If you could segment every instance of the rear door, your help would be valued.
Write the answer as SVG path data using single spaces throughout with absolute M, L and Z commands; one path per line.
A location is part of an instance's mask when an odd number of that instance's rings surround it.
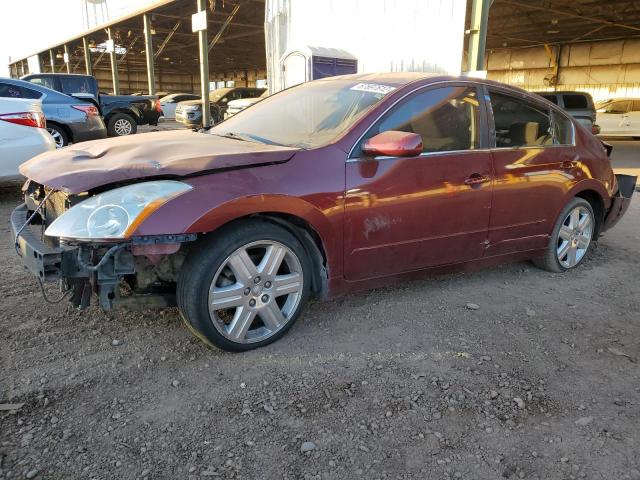
M 488 88 L 494 172 L 492 211 L 489 230 L 487 255 L 497 255 L 545 247 L 559 207 L 580 167 L 580 160 L 573 145 L 574 129 L 568 114 L 548 107 L 530 97 L 495 88 Z
M 491 153 L 486 147 L 486 120 L 483 104 L 479 102 L 475 85 L 452 84 L 446 86 L 423 89 L 401 100 L 376 122 L 354 149 L 346 165 L 345 222 L 345 276 L 349 281 L 383 276 L 479 258 L 484 252 L 490 214 L 492 164 Z M 389 130 L 417 133 L 421 135 L 424 147 L 423 154 L 413 157 L 365 157 L 361 152 L 362 141 Z

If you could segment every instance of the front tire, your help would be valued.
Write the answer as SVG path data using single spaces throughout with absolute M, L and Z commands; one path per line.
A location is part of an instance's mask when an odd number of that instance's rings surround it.
M 282 337 L 298 318 L 309 296 L 312 270 L 304 248 L 295 236 L 282 227 L 263 220 L 246 220 L 225 228 L 203 241 L 191 251 L 181 270 L 177 288 L 177 302 L 186 324 L 195 335 L 206 343 L 228 351 L 244 351 L 268 345 Z
M 545 254 L 541 257 L 534 260 L 534 264 L 539 267 L 552 272 L 559 273 L 575 268 L 583 261 L 590 249 L 596 228 L 595 216 L 591 204 L 583 198 L 575 197 L 563 209 L 555 225 Z
M 112 137 L 131 135 L 137 133 L 137 123 L 131 116 L 123 113 L 117 113 L 110 117 L 107 123 L 107 127 L 108 135 Z

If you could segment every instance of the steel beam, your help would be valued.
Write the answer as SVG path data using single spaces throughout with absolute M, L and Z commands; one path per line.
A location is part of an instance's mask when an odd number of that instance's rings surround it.
M 208 45 L 208 31 L 206 28 L 198 32 L 199 58 L 200 71 L 201 89 L 203 127 L 206 128 L 211 125 L 211 116 L 209 100 L 209 67 L 208 56 L 209 52 Z M 207 4 L 207 0 L 197 0 L 197 12 L 206 11 Z
M 179 21 L 178 21 L 162 42 L 158 50 L 153 57 L 158 58 L 165 48 L 168 43 L 174 35 L 180 26 L 181 22 Z
M 113 91 L 114 95 L 119 95 L 120 90 L 119 89 L 119 83 L 118 72 L 117 59 L 115 49 L 115 42 L 113 51 L 109 53 L 110 57 L 111 69 L 113 85 Z M 107 31 L 109 40 L 113 40 L 112 29 L 108 27 Z
M 238 12 L 240 7 L 239 4 L 234 7 L 232 11 L 221 27 L 217 34 L 213 38 L 208 47 L 209 51 L 219 42 L 224 32 L 228 27 L 231 23 L 233 19 Z
M 83 46 L 84 58 L 86 74 L 88 75 L 92 75 L 91 53 L 90 51 L 88 42 L 87 37 L 83 37 L 82 40 Z
M 155 95 L 156 90 L 155 85 L 154 59 L 153 48 L 153 43 L 151 29 L 151 18 L 148 13 L 143 16 L 144 29 L 145 49 L 148 83 L 148 87 L 149 95 Z
M 489 9 L 492 0 L 472 0 L 472 8 L 470 28 L 469 32 L 468 51 L 468 64 L 467 69 L 470 71 L 480 71 L 484 70 L 484 59 L 487 33 Z
M 49 50 L 50 60 L 51 72 L 54 73 L 55 73 L 55 56 L 52 49 Z

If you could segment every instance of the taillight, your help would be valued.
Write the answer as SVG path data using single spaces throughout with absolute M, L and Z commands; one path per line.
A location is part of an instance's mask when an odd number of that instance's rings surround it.
M 156 112 L 162 113 L 162 107 L 159 99 L 156 99 L 155 102 L 155 108 Z
M 44 114 L 41 112 L 18 112 L 16 113 L 1 114 L 0 119 L 7 122 L 31 127 L 41 128 L 45 128 L 46 124 L 46 120 Z
M 82 105 L 72 105 L 72 108 L 82 111 L 89 117 L 97 116 L 99 115 L 98 108 L 93 105 L 89 105 L 86 104 Z

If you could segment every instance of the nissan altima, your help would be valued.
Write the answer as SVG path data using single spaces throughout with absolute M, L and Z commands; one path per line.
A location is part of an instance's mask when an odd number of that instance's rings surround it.
M 88 142 L 40 155 L 21 166 L 21 173 L 29 179 L 24 188 L 24 202 L 11 214 L 16 250 L 39 282 L 60 282 L 61 295 L 49 302 L 68 298 L 75 307 L 86 308 L 95 297 L 102 308 L 178 306 L 188 328 L 207 344 L 236 352 L 262 346 L 281 338 L 299 317 L 310 295 L 326 299 L 363 289 L 401 282 L 425 272 L 529 259 L 550 272 L 562 272 L 578 267 L 587 257 L 592 244 L 624 215 L 635 187 L 635 177 L 614 176 L 609 157 L 610 149 L 554 104 L 524 91 L 486 80 L 408 73 L 338 76 L 302 84 L 269 97 L 206 131 L 174 131 Z

